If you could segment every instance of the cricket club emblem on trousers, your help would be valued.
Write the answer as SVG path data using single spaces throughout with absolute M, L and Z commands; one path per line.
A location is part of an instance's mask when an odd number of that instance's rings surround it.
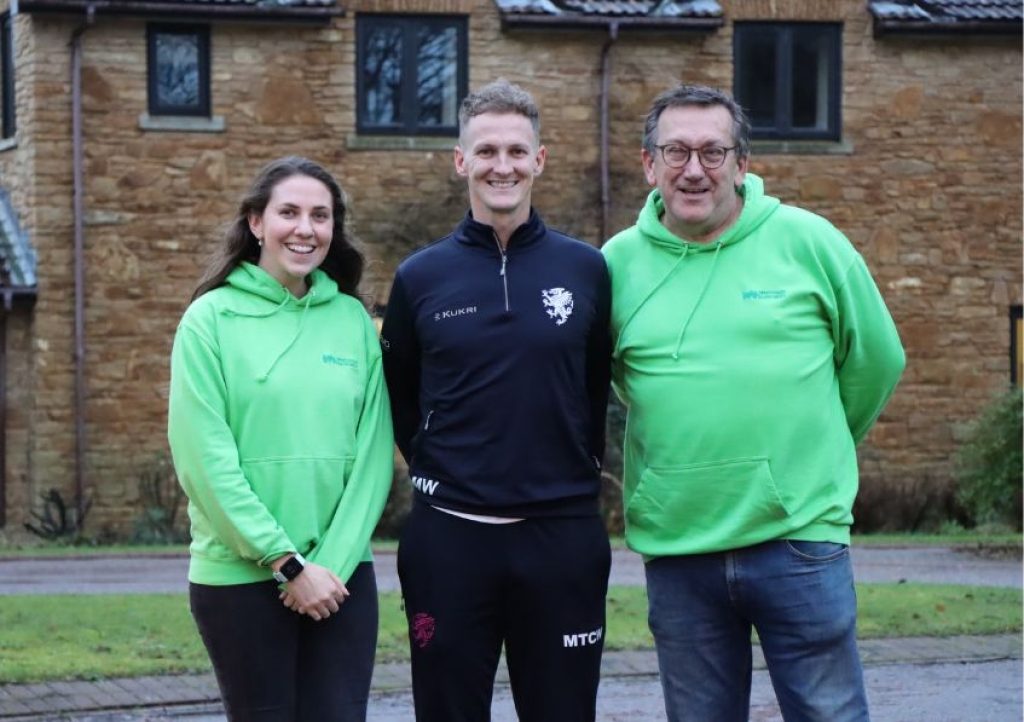
M 426 613 L 418 613 L 414 615 L 411 627 L 411 634 L 414 642 L 422 649 L 428 646 L 434 636 L 436 623 L 434 617 Z
M 556 325 L 563 325 L 572 313 L 574 304 L 572 292 L 560 287 L 556 287 L 548 290 L 542 290 L 542 299 L 546 312 L 550 318 L 555 319 Z

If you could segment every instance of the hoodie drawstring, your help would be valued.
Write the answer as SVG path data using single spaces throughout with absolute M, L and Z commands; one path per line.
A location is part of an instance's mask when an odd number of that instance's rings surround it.
M 266 318 L 277 314 L 288 302 L 289 296 L 286 294 L 280 303 L 269 311 L 262 312 L 252 311 L 239 311 L 229 308 L 225 308 L 221 309 L 220 313 L 226 316 L 246 317 L 251 318 Z
M 618 356 L 619 345 L 625 334 L 625 330 L 646 302 L 666 283 L 689 253 L 689 244 L 683 244 L 683 251 L 678 259 L 669 270 L 662 279 L 658 281 L 636 306 L 625 320 L 620 329 L 615 349 L 613 351 L 613 356 Z
M 689 325 L 704 297 L 707 290 L 710 285 L 720 251 L 723 245 L 720 240 L 716 245 L 716 247 L 710 268 L 703 286 L 695 302 L 680 329 L 672 357 L 674 360 L 678 360 L 681 344 L 685 333 Z
M 265 382 L 276 365 L 279 361 L 290 349 L 298 339 L 302 331 L 305 317 L 315 291 L 311 288 L 305 296 L 305 300 L 296 331 L 289 343 L 278 353 L 264 373 L 256 378 L 260 383 Z M 281 309 L 290 298 L 286 295 L 285 300 L 275 309 L 274 314 Z

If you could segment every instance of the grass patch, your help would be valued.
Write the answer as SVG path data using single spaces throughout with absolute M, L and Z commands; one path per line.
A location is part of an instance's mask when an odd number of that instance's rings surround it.
M 930 546 L 984 548 L 989 547 L 1022 549 L 1022 535 L 1018 533 L 982 533 L 966 531 L 938 534 L 897 533 L 857 534 L 852 537 L 851 545 L 869 547 L 925 547 Z
M 0 683 L 27 682 L 59 679 L 85 679 L 208 671 L 210 665 L 190 615 L 186 594 L 158 595 L 130 595 L 7 596 L 0 605 Z M 859 589 L 859 637 L 940 636 L 1021 632 L 1021 590 L 943 585 L 887 584 L 860 584 Z M 609 591 L 606 649 L 648 649 L 653 643 L 646 622 L 646 593 L 641 587 L 612 587 Z M 380 594 L 381 623 L 378 646 L 378 662 L 398 661 L 407 659 L 406 625 L 398 592 Z
M 1022 628 L 1022 591 L 1017 589 L 944 585 L 910 584 L 858 584 L 858 638 L 918 636 L 951 636 L 965 634 L 991 634 L 1020 632 Z
M 137 595 L 8 596 L 0 604 L 0 682 L 18 682 L 68 678 L 91 679 L 159 673 L 180 673 L 208 669 L 208 660 L 191 619 L 186 594 L 158 595 Z
M 952 585 L 906 584 L 857 584 L 858 602 L 858 638 L 930 636 L 944 637 L 965 634 L 995 634 L 1020 632 L 1022 628 L 1022 590 L 1003 588 L 986 588 Z M 633 587 L 612 587 L 609 591 L 606 649 L 637 649 L 653 647 L 653 641 L 646 623 L 646 595 L 644 589 Z

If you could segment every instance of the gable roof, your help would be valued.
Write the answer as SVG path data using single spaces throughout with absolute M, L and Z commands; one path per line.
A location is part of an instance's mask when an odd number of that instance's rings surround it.
M 604 27 L 614 23 L 622 27 L 712 30 L 724 25 L 723 12 L 718 0 L 494 0 L 500 14 L 503 27 L 535 27 L 539 26 L 578 27 Z
M 1024 2 L 1020 0 L 870 0 L 867 5 L 873 17 L 875 34 L 894 32 L 999 33 L 1020 33 L 1024 16 Z
M 243 19 L 264 19 L 327 20 L 332 17 L 344 15 L 344 9 L 340 4 L 340 0 L 19 0 L 19 10 L 29 13 L 67 13 L 84 14 L 90 12 L 108 15 L 159 16 L 168 18 Z
M 23 293 L 32 293 L 36 285 L 36 253 L 29 241 L 28 234 L 21 230 L 9 194 L 0 187 L 0 291 L 12 290 Z

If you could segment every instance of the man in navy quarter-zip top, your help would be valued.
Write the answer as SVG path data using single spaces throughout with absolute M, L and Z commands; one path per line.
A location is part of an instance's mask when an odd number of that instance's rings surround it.
M 588 722 L 594 720 L 604 629 L 610 550 L 598 507 L 610 369 L 610 284 L 605 262 L 596 248 L 546 227 L 531 205 L 533 182 L 543 171 L 548 152 L 539 139 L 539 112 L 529 93 L 501 79 L 467 96 L 459 110 L 460 136 L 454 151 L 455 170 L 467 180 L 470 210 L 452 233 L 409 255 L 396 271 L 382 331 L 383 366 L 390 393 L 397 443 L 408 464 L 416 499 L 399 542 L 398 567 L 408 620 L 416 717 L 419 722 L 482 722 L 489 720 L 494 678 L 503 645 L 518 718 L 523 722 Z

